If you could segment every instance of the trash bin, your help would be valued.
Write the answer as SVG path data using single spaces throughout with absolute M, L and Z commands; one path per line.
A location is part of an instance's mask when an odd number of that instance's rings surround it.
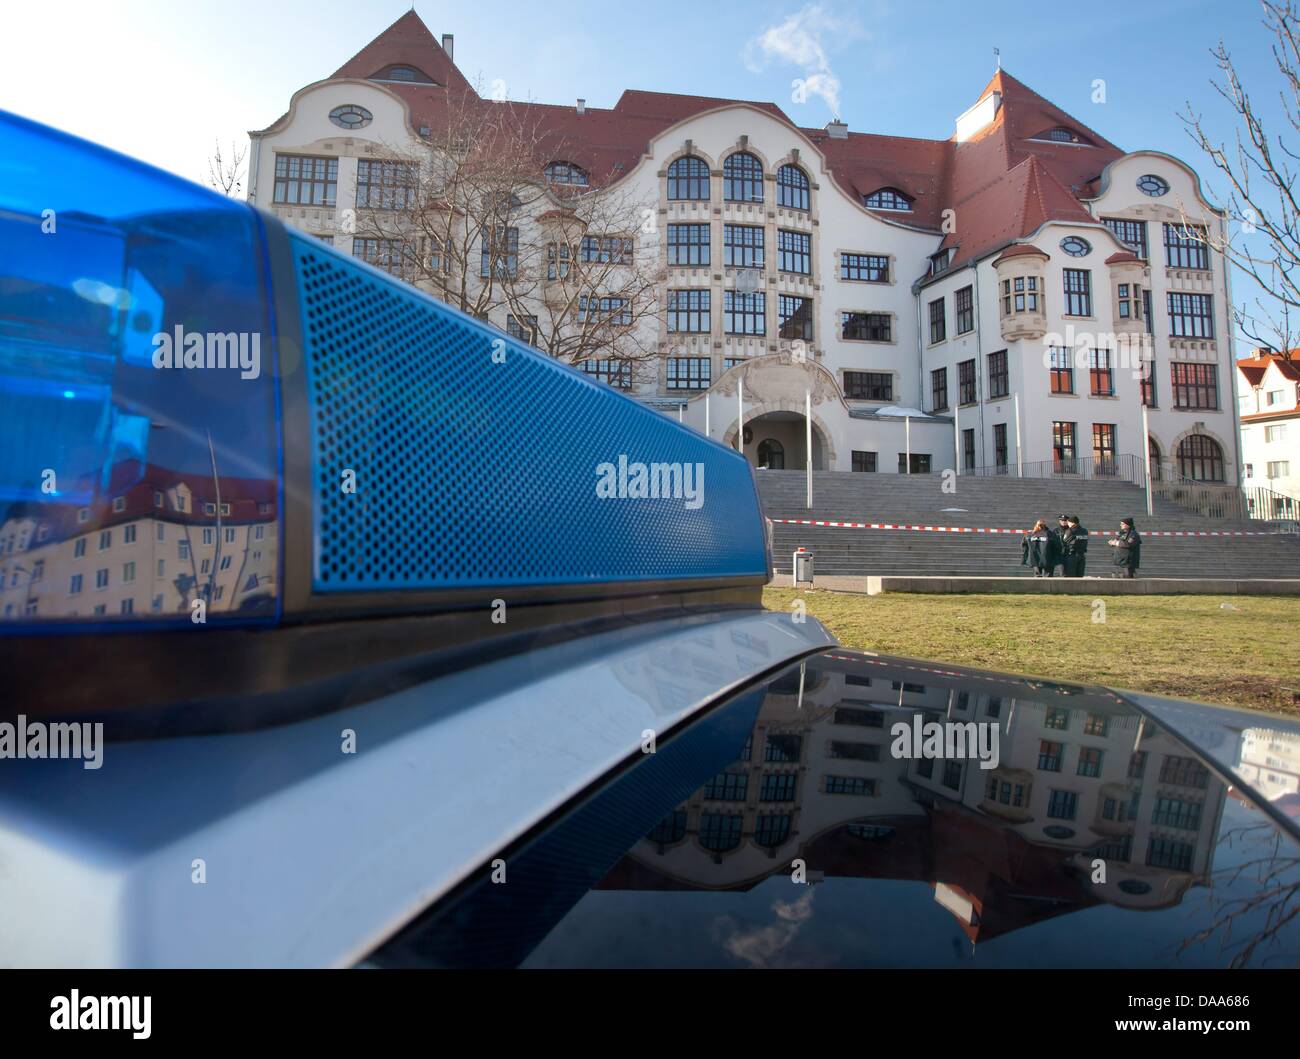
M 802 584 L 812 585 L 814 573 L 814 554 L 801 546 L 793 554 L 793 585 L 796 587 Z

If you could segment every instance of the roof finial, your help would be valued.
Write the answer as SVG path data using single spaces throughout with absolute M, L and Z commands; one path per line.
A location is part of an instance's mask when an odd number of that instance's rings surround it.
M 1001 71 L 1000 47 L 994 47 L 993 52 L 995 57 L 997 70 Z

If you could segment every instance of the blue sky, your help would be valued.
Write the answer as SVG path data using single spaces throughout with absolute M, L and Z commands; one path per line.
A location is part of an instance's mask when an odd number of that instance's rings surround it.
M 995 69 L 994 46 L 1009 72 L 1125 149 L 1154 148 L 1182 157 L 1201 170 L 1212 192 L 1216 183 L 1176 116 L 1189 100 L 1227 137 L 1231 118 L 1208 84 L 1216 69 L 1207 51 L 1222 37 L 1258 82 L 1257 94 L 1270 95 L 1276 79 L 1255 0 L 1097 0 L 1083 8 L 1048 4 L 874 0 L 820 3 L 663 0 L 649 6 L 573 0 L 559 6 L 508 1 L 415 4 L 433 34 L 454 33 L 458 65 L 472 81 L 504 80 L 510 98 L 611 106 L 625 87 L 776 101 L 801 125 L 823 125 L 833 114 L 826 97 L 838 100 L 838 113 L 855 130 L 945 139 Z M 229 141 L 280 116 L 293 90 L 327 75 L 411 6 L 398 0 L 169 0 L 47 1 L 9 6 L 0 45 L 0 107 L 67 129 L 192 178 L 202 179 L 213 140 Z M 838 90 L 791 102 L 791 81 L 812 75 L 815 85 L 838 81 Z M 1094 80 L 1106 81 L 1106 102 L 1091 102 Z

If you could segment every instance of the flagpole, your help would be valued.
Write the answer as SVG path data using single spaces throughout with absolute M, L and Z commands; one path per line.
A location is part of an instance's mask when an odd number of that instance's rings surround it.
M 1019 393 L 1017 392 L 1014 396 L 1017 460 L 1017 478 L 1023 478 L 1023 467 L 1021 433 L 1021 425 Z
M 813 504 L 813 462 L 811 408 L 811 388 L 806 390 L 806 504 L 811 511 Z
M 744 404 L 743 399 L 743 378 L 738 378 L 738 415 L 737 438 L 737 451 L 743 455 L 743 428 L 744 424 L 743 415 Z
M 1145 474 L 1146 513 L 1149 518 L 1153 516 L 1153 501 L 1150 462 L 1150 452 L 1148 414 L 1148 409 L 1145 401 L 1143 401 L 1142 408 L 1143 443 L 1142 443 Z
M 959 426 L 960 404 L 954 408 L 954 447 L 956 475 L 960 476 L 962 460 L 960 444 L 960 424 Z

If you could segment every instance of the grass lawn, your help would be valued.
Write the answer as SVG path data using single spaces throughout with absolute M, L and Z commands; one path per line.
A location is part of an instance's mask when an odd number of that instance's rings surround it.
M 1105 621 L 1094 621 L 1094 600 L 1086 596 L 958 595 L 888 594 L 878 597 L 821 590 L 766 589 L 763 600 L 770 609 L 788 611 L 796 597 L 848 647 L 1086 683 L 1098 683 L 1166 695 L 1300 715 L 1300 598 L 1233 596 L 1103 596 Z

